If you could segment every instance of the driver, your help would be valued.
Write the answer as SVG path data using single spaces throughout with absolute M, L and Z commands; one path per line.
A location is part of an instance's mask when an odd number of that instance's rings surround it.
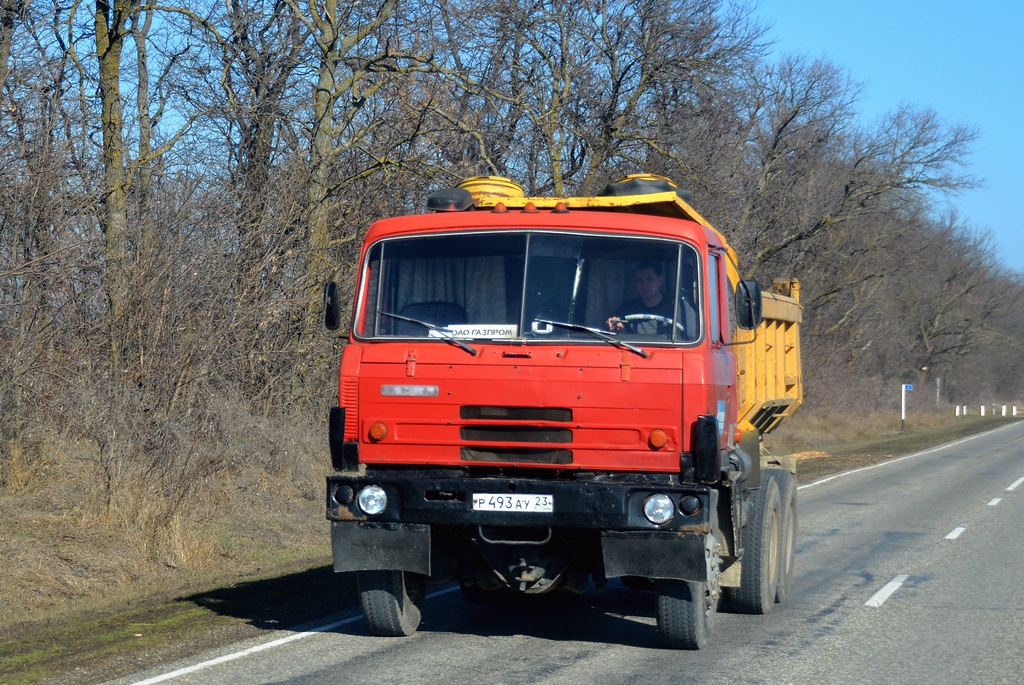
M 624 301 L 617 309 L 615 315 L 606 321 L 609 331 L 623 331 L 627 323 L 623 318 L 630 315 L 653 315 L 668 320 L 668 323 L 654 320 L 642 320 L 629 324 L 639 334 L 655 334 L 669 332 L 671 328 L 671 321 L 674 315 L 673 299 L 665 297 L 665 281 L 661 265 L 653 262 L 642 262 L 633 269 L 634 283 L 638 297 Z

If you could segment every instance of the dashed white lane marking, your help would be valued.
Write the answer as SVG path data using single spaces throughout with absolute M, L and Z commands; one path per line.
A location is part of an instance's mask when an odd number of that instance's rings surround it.
M 866 602 L 866 606 L 878 607 L 882 606 L 885 602 L 910 576 L 905 574 L 901 574 L 896 576 L 880 590 Z
M 949 533 L 945 537 L 945 539 L 952 540 L 956 539 L 966 530 L 966 526 L 960 526 L 955 528 Z
M 133 683 L 132 685 L 153 685 L 185 675 L 206 669 L 215 665 L 231 661 L 307 637 L 362 620 L 363 615 L 357 615 L 327 624 L 319 626 L 278 639 L 190 666 Z M 430 599 L 459 590 L 459 586 L 455 585 L 428 594 L 426 599 Z
M 997 497 L 993 499 L 988 503 L 988 506 L 996 506 L 1002 501 L 1002 497 Z
M 1013 491 L 1024 482 L 1024 476 L 1018 479 L 1005 490 L 1009 491 Z

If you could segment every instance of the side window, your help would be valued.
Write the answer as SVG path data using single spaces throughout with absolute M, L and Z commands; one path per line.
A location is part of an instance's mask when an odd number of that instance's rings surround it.
M 720 261 L 717 255 L 711 254 L 708 259 L 708 283 L 709 327 L 710 339 L 712 343 L 722 342 L 721 331 L 721 303 L 720 280 Z
M 357 312 L 358 321 L 357 330 L 359 335 L 376 334 L 379 323 L 377 319 L 381 285 L 379 279 L 381 265 L 382 243 L 377 243 L 371 247 L 367 260 L 366 269 L 362 279 L 363 285 L 361 312 Z
M 700 321 L 701 317 L 698 312 L 698 306 L 700 289 L 699 282 L 699 257 L 695 250 L 684 246 L 681 251 L 679 285 L 679 311 L 676 319 L 683 325 L 682 329 L 676 327 L 676 342 L 694 342 L 700 337 Z

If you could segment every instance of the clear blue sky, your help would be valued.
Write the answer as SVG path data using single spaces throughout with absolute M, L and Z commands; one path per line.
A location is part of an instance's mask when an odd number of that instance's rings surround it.
M 1021 208 L 1024 191 L 1024 42 L 1024 0 L 979 0 L 973 3 L 944 0 L 862 0 L 853 4 L 823 0 L 762 0 L 754 14 L 771 26 L 768 35 L 776 41 L 774 52 L 802 54 L 812 58 L 823 57 L 847 68 L 852 78 L 864 86 L 860 106 L 866 122 L 904 102 L 934 109 L 945 122 L 975 125 L 980 131 L 971 160 L 970 172 L 984 181 L 984 187 L 954 196 L 953 201 L 971 226 L 990 232 L 1005 266 L 1024 273 L 1024 213 Z

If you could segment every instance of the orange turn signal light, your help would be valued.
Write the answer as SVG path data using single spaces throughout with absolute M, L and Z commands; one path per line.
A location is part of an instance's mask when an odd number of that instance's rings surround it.
M 382 422 L 374 422 L 369 429 L 369 438 L 377 443 L 382 440 L 387 436 L 388 430 L 387 426 Z
M 655 429 L 650 434 L 648 440 L 650 446 L 654 449 L 660 449 L 669 443 L 669 437 L 665 430 Z

